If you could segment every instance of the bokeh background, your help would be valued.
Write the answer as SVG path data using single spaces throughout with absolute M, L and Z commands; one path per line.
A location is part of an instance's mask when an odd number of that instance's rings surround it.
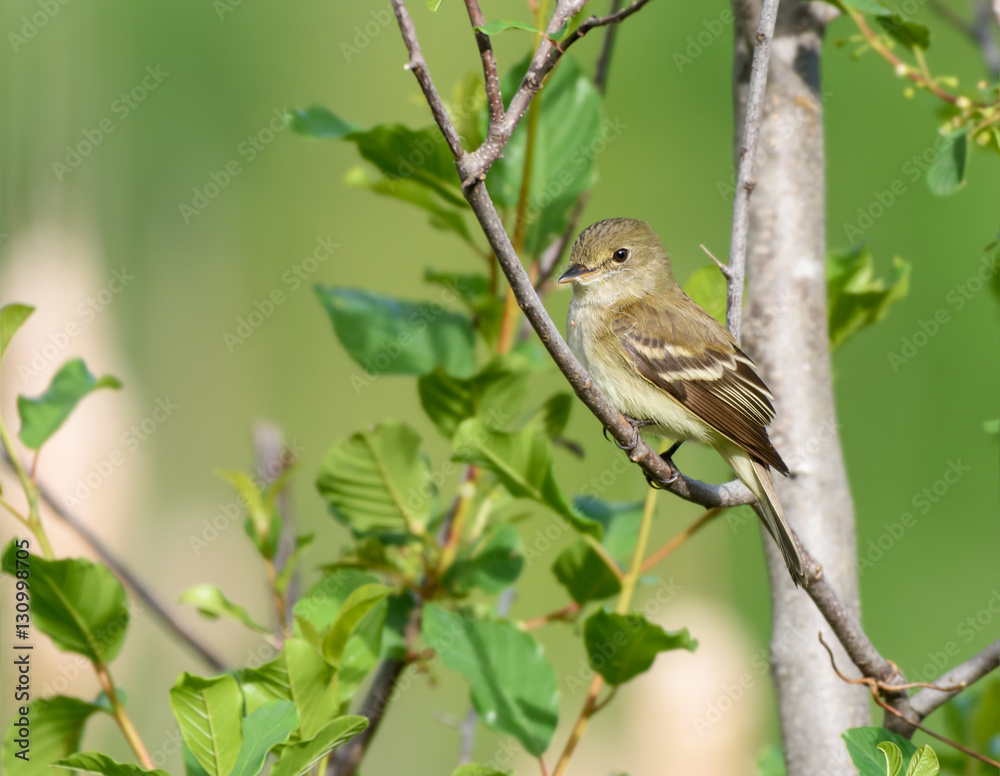
M 260 617 L 267 618 L 262 572 L 238 523 L 196 553 L 191 541 L 233 496 L 214 468 L 252 468 L 250 425 L 259 418 L 277 421 L 301 454 L 292 497 L 300 529 L 319 538 L 305 565 L 307 583 L 345 536 L 325 512 L 311 481 L 331 442 L 388 415 L 416 424 L 436 461 L 449 449 L 420 411 L 413 379 L 383 376 L 358 393 L 349 379 L 358 370 L 341 349 L 310 287 L 315 282 L 356 286 L 418 300 L 435 293 L 422 285 L 423 268 L 478 269 L 478 261 L 451 235 L 431 229 L 420 212 L 344 185 L 341 178 L 359 161 L 352 145 L 302 140 L 271 121 L 287 109 L 319 102 L 364 126 L 397 120 L 415 127 L 430 124 L 385 0 L 298 5 L 247 2 L 99 3 L 8 0 L 0 11 L 4 34 L 23 35 L 24 17 L 55 7 L 35 35 L 1 44 L 0 303 L 22 301 L 39 307 L 4 364 L 1 409 L 16 428 L 15 395 L 40 393 L 62 360 L 82 355 L 94 372 L 119 375 L 126 389 L 90 397 L 43 453 L 39 477 L 63 496 L 118 449 L 125 461 L 73 508 L 170 602 L 195 582 L 214 582 Z M 999 415 L 1000 335 L 997 296 L 983 289 L 958 306 L 954 292 L 973 277 L 1000 224 L 1000 177 L 995 157 L 973 149 L 966 188 L 950 198 L 934 197 L 906 164 L 934 144 L 938 106 L 925 94 L 909 100 L 887 63 L 870 55 L 854 60 L 850 22 L 838 19 L 829 30 L 824 61 L 830 248 L 850 245 L 846 228 L 898 179 L 906 190 L 861 232 L 887 278 L 895 255 L 913 263 L 910 294 L 877 326 L 862 333 L 835 355 L 838 419 L 856 507 L 861 552 L 910 512 L 917 520 L 861 577 L 865 625 L 876 644 L 909 674 L 928 678 L 985 646 L 1000 630 L 998 439 L 983 423 Z M 719 520 L 669 560 L 661 575 L 680 590 L 656 617 L 671 628 L 688 625 L 703 645 L 699 653 L 663 656 L 649 680 L 627 687 L 585 736 L 574 772 L 600 774 L 696 765 L 698 773 L 743 773 L 778 736 L 768 675 L 759 669 L 770 631 L 760 534 L 752 520 Z M 705 262 L 699 243 L 726 254 L 732 202 L 720 192 L 732 174 L 731 25 L 720 22 L 727 4 L 716 0 L 694 4 L 655 2 L 619 31 L 605 113 L 626 128 L 597 159 L 599 180 L 582 222 L 623 215 L 645 218 L 662 234 L 682 280 Z M 468 697 L 460 680 L 441 671 L 415 682 L 388 715 L 365 769 L 367 773 L 449 774 L 458 754 L 458 734 L 447 722 L 465 715 Z M 147 745 L 179 773 L 166 691 L 182 670 L 208 673 L 195 657 L 167 639 L 148 613 L 138 612 L 115 672 Z M 417 0 L 410 4 L 432 73 L 445 93 L 479 62 L 463 8 L 448 0 L 435 15 Z M 605 473 L 622 454 L 601 439 L 596 421 L 578 405 L 567 434 L 587 447 L 584 461 L 561 454 L 558 474 L 567 491 Z M 915 17 L 935 28 L 931 66 L 970 87 L 988 75 L 976 48 L 922 4 Z M 565 603 L 543 559 L 528 568 L 512 616 L 532 617 Z M 68 655 L 43 651 L 35 683 L 89 697 L 97 686 Z M 204 622 L 187 610 L 180 615 L 231 662 L 242 663 L 260 645 L 233 625 Z M 571 629 L 552 625 L 539 634 L 561 677 L 578 671 L 582 645 Z M 243 344 L 229 349 L 222 337 L 276 288 L 288 298 Z M 662 497 L 653 542 L 665 541 L 698 513 L 689 505 Z M 242 170 L 194 217 L 180 209 L 233 159 Z M 950 320 L 896 370 L 888 358 L 943 308 Z M 298 289 L 282 277 L 314 252 L 320 238 L 339 246 Z M 123 435 L 154 412 L 160 400 L 177 406 L 135 450 L 124 448 Z M 514 64 L 532 44 L 530 35 L 509 31 L 495 40 L 501 66 Z M 95 722 L 84 745 L 129 757 L 110 721 Z M 646 490 L 638 470 L 602 484 L 609 499 L 635 500 Z M 707 480 L 727 475 L 713 455 L 685 448 L 678 460 Z M 487 19 L 530 19 L 523 2 L 484 2 Z M 475 757 L 498 760 L 511 747 L 481 728 Z M 968 468 L 934 503 L 920 501 L 953 464 Z M 563 686 L 563 728 L 577 714 L 585 692 Z M 97 130 L 102 142 L 73 167 L 67 150 Z M 53 527 L 59 553 L 87 553 L 72 535 Z M 574 55 L 591 68 L 600 43 L 597 36 L 574 47 Z M 556 321 L 564 317 L 569 294 L 553 294 L 548 303 Z M 130 107 L 120 98 L 146 79 L 147 94 Z M 528 538 L 551 521 L 540 512 L 523 527 Z M 731 687 L 749 673 L 751 686 L 733 704 Z M 707 46 L 689 47 L 705 29 L 718 31 Z M 719 705 L 730 709 L 706 728 L 700 724 Z M 12 708 L 5 696 L 0 712 L 5 727 Z M 15 525 L 0 521 L 6 542 Z M 80 333 L 59 338 L 75 322 Z M 553 372 L 545 389 L 561 387 Z

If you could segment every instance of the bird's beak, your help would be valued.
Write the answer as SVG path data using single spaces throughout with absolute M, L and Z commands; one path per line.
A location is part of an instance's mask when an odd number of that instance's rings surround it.
M 597 271 L 597 267 L 593 268 L 589 268 L 579 263 L 575 263 L 569 267 L 569 269 L 560 276 L 558 280 L 560 284 L 575 282 Z

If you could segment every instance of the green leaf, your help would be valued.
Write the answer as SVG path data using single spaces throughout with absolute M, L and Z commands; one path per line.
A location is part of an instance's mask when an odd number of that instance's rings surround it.
M 920 747 L 910 760 L 905 776 L 935 776 L 940 772 L 940 767 L 937 756 L 929 744 Z
M 557 579 L 568 591 L 575 602 L 581 604 L 610 597 L 621 591 L 621 584 L 618 577 L 599 554 L 585 541 L 578 539 L 563 549 L 557 557 L 553 566 L 553 571 Z
M 355 569 L 341 569 L 311 587 L 296 604 L 294 611 L 297 631 L 313 645 L 317 651 L 322 651 L 323 643 L 345 611 L 351 607 L 363 596 L 356 592 L 366 587 L 369 593 L 380 586 L 375 576 Z M 340 668 L 337 685 L 338 698 L 345 701 L 357 689 L 377 663 L 382 651 L 382 640 L 387 631 L 386 624 L 389 612 L 388 602 L 375 601 L 367 613 L 362 616 L 353 632 L 349 634 L 340 659 Z M 342 626 L 346 626 L 347 619 L 341 619 Z
M 573 395 L 567 392 L 561 392 L 553 395 L 542 404 L 534 414 L 529 423 L 537 425 L 550 439 L 555 440 L 560 438 L 568 423 L 573 403 Z
M 644 504 L 643 500 L 632 502 L 607 502 L 592 496 L 578 495 L 574 498 L 574 506 L 577 511 L 589 519 L 598 522 L 603 528 L 602 544 L 612 557 L 621 561 L 631 557 L 637 540 Z
M 539 108 L 526 219 L 525 252 L 535 256 L 544 249 L 552 237 L 564 231 L 570 213 L 580 194 L 591 186 L 594 180 L 594 159 L 629 128 L 618 120 L 603 121 L 602 100 L 592 81 L 571 56 L 562 58 L 546 82 Z M 528 121 L 517 127 L 501 158 L 494 164 L 486 182 L 494 201 L 501 207 L 515 208 L 520 194 L 527 147 Z M 502 93 L 509 96 L 515 93 L 528 67 L 530 58 L 526 58 L 505 75 L 502 81 Z
M 246 701 L 247 710 L 253 712 L 276 700 L 294 702 L 298 715 L 297 725 L 303 738 L 308 739 L 312 737 L 335 716 L 339 707 L 337 675 L 336 670 L 304 639 L 293 638 L 285 641 L 281 654 L 276 659 L 257 668 L 248 668 L 241 671 L 240 682 Z
M 520 536 L 515 528 L 509 525 L 498 525 L 484 534 L 471 548 L 464 548 L 448 570 L 443 580 L 444 585 L 457 596 L 467 595 L 471 588 L 478 588 L 489 594 L 497 593 L 507 588 L 516 581 L 524 567 L 523 544 Z
M 555 671 L 546 659 L 541 647 L 530 634 L 520 630 L 508 622 L 475 620 L 452 613 L 436 605 L 427 604 L 421 621 L 424 639 L 440 656 L 445 665 L 461 674 L 470 684 L 473 704 L 487 727 L 516 737 L 530 754 L 539 756 L 546 750 L 555 731 L 558 715 L 558 686 Z
M 684 288 L 685 293 L 720 323 L 725 323 L 727 304 L 727 281 L 718 267 L 713 264 L 703 266 L 696 270 L 690 277 Z
M 487 343 L 494 344 L 498 336 L 503 314 L 503 300 L 491 291 L 489 281 L 484 275 L 476 273 L 454 273 L 438 272 L 429 268 L 425 270 L 424 278 L 426 282 L 440 285 L 461 298 L 473 316 L 479 332 Z
M 256 622 L 243 607 L 228 600 L 218 587 L 208 584 L 201 584 L 189 588 L 182 593 L 179 599 L 179 603 L 195 606 L 201 615 L 213 621 L 221 616 L 239 622 L 256 632 L 269 635 L 272 631 Z
M 362 157 L 374 165 L 388 178 L 393 180 L 410 179 L 433 190 L 446 201 L 458 207 L 468 206 L 461 192 L 454 159 L 438 127 L 435 124 L 416 131 L 399 124 L 382 124 L 365 131 L 357 125 L 346 121 L 322 106 L 314 105 L 307 109 L 293 111 L 289 119 L 289 126 L 299 134 L 319 138 L 340 139 L 355 143 Z
M 394 421 L 384 421 L 371 431 L 359 432 L 333 446 L 324 458 L 317 477 L 316 486 L 337 519 L 349 526 L 356 535 L 422 533 L 432 514 L 434 489 L 427 460 L 419 451 L 420 436 L 407 425 Z
M 901 750 L 903 758 L 909 758 L 917 752 L 917 747 L 910 741 L 881 727 L 863 727 L 846 730 L 842 734 L 852 761 L 859 772 L 859 776 L 886 776 L 886 757 L 877 747 L 882 742 L 892 742 Z
M 130 763 L 120 763 L 99 752 L 81 752 L 68 756 L 52 764 L 56 767 L 71 769 L 112 776 L 140 776 L 144 774 L 152 774 L 156 776 L 170 776 L 167 772 L 160 769 L 147 770 L 137 765 Z
M 464 215 L 468 208 L 457 207 L 442 201 L 440 197 L 435 196 L 432 190 L 415 181 L 403 179 L 395 180 L 384 178 L 380 180 L 374 178 L 361 166 L 350 169 L 345 177 L 345 183 L 351 187 L 365 188 L 378 195 L 394 198 L 417 206 L 429 213 L 431 225 L 437 229 L 454 232 L 468 244 L 475 246 Z
M 263 768 L 267 756 L 272 748 L 285 742 L 299 725 L 299 715 L 295 704 L 287 701 L 275 700 L 264 704 L 242 720 L 243 742 L 236 763 L 228 776 L 257 776 Z
M 235 470 L 216 470 L 216 474 L 229 482 L 237 492 L 253 524 L 257 538 L 267 538 L 271 531 L 274 515 L 273 509 L 269 509 L 265 503 L 264 496 L 255 479 L 250 475 L 244 472 Z
M 195 757 L 186 743 L 182 741 L 181 750 L 182 748 L 182 758 L 184 765 L 186 776 L 208 776 L 207 772 L 201 765 Z
M 931 192 L 939 196 L 945 196 L 953 193 L 965 185 L 966 163 L 968 147 L 968 137 L 969 127 L 966 126 L 944 136 L 946 141 L 941 148 L 935 161 L 927 170 L 926 179 Z
M 325 659 L 339 669 L 348 640 L 354 633 L 363 619 L 393 591 L 382 584 L 369 584 L 358 588 L 350 594 L 340 609 L 336 619 L 323 637 L 322 652 Z M 376 633 L 380 634 L 385 615 L 383 614 Z M 377 659 L 381 643 L 375 647 L 373 657 Z
M 903 762 L 902 754 L 898 746 L 890 741 L 884 741 L 878 744 L 877 749 L 882 752 L 886 760 L 886 776 L 896 776 L 901 771 Z
M 40 776 L 49 773 L 48 765 L 78 750 L 86 722 L 94 713 L 106 711 L 100 706 L 67 696 L 55 696 L 48 699 L 36 699 L 27 704 L 29 713 L 25 715 L 30 725 L 23 728 L 17 727 L 21 718 L 19 707 L 11 706 L 11 722 L 4 737 L 2 759 L 5 772 L 19 776 Z M 29 759 L 25 760 L 15 756 L 19 752 L 26 752 Z M 27 733 L 24 737 L 19 736 L 22 729 Z
M 332 625 L 344 603 L 353 592 L 363 586 L 378 583 L 379 579 L 372 574 L 361 570 L 348 568 L 338 570 L 315 583 L 301 596 L 294 606 L 293 611 L 297 628 L 308 622 L 315 633 L 322 633 Z
M 185 672 L 178 679 L 170 691 L 170 705 L 178 722 L 182 736 L 197 760 L 210 776 L 227 776 L 235 765 L 242 746 L 242 730 L 241 723 L 243 696 L 238 684 L 232 676 L 226 675 L 210 679 L 193 676 Z
M 68 559 L 52 561 L 33 555 L 30 559 L 31 608 L 33 625 L 50 637 L 59 649 L 80 653 L 95 662 L 107 664 L 118 654 L 123 644 L 130 617 L 127 596 L 123 587 L 108 568 L 85 559 Z M 12 576 L 16 575 L 16 549 L 13 540 L 3 554 L 3 570 Z
M 345 288 L 317 286 L 317 294 L 331 319 L 336 335 L 352 359 L 364 368 L 363 373 L 351 375 L 351 384 L 358 392 L 382 374 L 402 374 L 423 375 L 440 366 L 449 373 L 461 377 L 473 375 L 476 365 L 474 332 L 470 320 L 465 316 L 443 308 L 439 302 L 411 302 L 365 291 Z
M 579 531 L 599 537 L 601 533 L 600 524 L 585 517 L 572 509 L 559 489 L 552 470 L 553 454 L 551 442 L 540 430 L 528 427 L 512 434 L 491 429 L 479 419 L 470 419 L 459 425 L 453 440 L 453 460 L 479 465 L 493 472 L 511 495 L 517 498 L 528 498 L 544 504 L 566 519 Z
M 649 622 L 643 616 L 634 614 L 625 615 L 613 614 L 600 610 L 589 617 L 584 625 L 584 639 L 591 667 L 596 671 L 612 686 L 620 685 L 649 669 L 660 652 L 679 649 L 686 649 L 693 652 L 697 646 L 697 641 L 691 638 L 686 628 L 673 632 L 668 632 L 658 625 Z
M 340 139 L 350 134 L 361 130 L 361 126 L 344 120 L 321 105 L 313 105 L 306 109 L 299 109 L 291 111 L 286 115 L 286 122 L 293 132 L 307 137 Z
M 507 776 L 507 774 L 483 765 L 473 763 L 458 767 L 451 776 Z
M 17 405 L 21 423 L 19 437 L 28 448 L 38 450 L 60 427 L 81 400 L 89 394 L 102 388 L 121 388 L 120 380 L 108 375 L 98 378 L 94 377 L 80 358 L 65 363 L 55 375 L 45 393 L 35 398 L 18 396 Z
M 526 23 L 514 21 L 495 21 L 473 28 L 476 30 L 490 36 L 499 34 L 507 30 L 512 29 L 523 30 L 537 34 L 544 35 L 545 31 Z
M 887 314 L 891 306 L 905 297 L 909 290 L 910 265 L 899 258 L 894 259 L 894 280 L 888 284 L 884 279 L 874 277 L 874 261 L 870 251 L 866 246 L 860 246 L 849 250 L 829 253 L 826 264 L 830 349 L 836 349 L 861 330 L 883 319 Z
M 31 306 L 16 303 L 12 303 L 0 308 L 0 360 L 1 360 L 12 338 L 27 319 L 34 312 L 35 308 Z
M 334 720 L 323 728 L 310 740 L 285 748 L 270 772 L 270 776 L 301 776 L 323 756 L 355 735 L 365 730 L 369 721 L 363 716 L 344 716 Z
M 418 379 L 418 391 L 422 407 L 439 431 L 450 440 L 461 422 L 478 416 L 490 428 L 503 429 L 517 411 L 526 393 L 530 369 L 524 358 L 513 354 L 494 357 L 476 376 L 464 380 L 450 376 L 440 368 Z
M 912 51 L 916 49 L 925 50 L 930 47 L 930 30 L 923 25 L 908 21 L 902 16 L 895 14 L 878 16 L 877 21 L 890 37 L 906 48 Z
M 428 7 L 430 11 L 436 13 L 439 9 L 443 1 L 444 0 L 427 0 Z

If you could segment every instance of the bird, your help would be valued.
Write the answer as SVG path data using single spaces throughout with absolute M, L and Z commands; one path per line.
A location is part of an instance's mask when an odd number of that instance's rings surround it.
M 567 317 L 567 342 L 600 390 L 636 430 L 643 428 L 677 443 L 664 456 L 667 461 L 682 441 L 692 441 L 712 446 L 757 499 L 761 521 L 778 546 L 795 585 L 805 584 L 804 563 L 776 495 L 771 469 L 787 476 L 789 469 L 769 439 L 767 428 L 775 416 L 773 398 L 751 358 L 742 350 L 730 332 L 685 293 L 675 279 L 671 262 L 657 234 L 644 220 L 616 218 L 596 222 L 581 232 L 571 249 L 570 264 L 557 282 L 572 285 L 573 293 Z

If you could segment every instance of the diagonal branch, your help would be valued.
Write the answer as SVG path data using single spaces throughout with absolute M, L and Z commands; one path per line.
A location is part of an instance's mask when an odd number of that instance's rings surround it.
M 209 666 L 217 672 L 224 672 L 228 666 L 208 648 L 199 641 L 197 636 L 187 628 L 169 612 L 165 604 L 129 569 L 82 519 L 61 504 L 55 494 L 42 483 L 38 483 L 37 487 L 40 498 L 51 510 L 54 514 L 68 524 L 94 551 L 104 564 L 147 605 L 152 613 L 168 631 L 172 633 L 182 642 L 186 644 Z M 13 464 L 4 450 L 2 458 L 13 470 Z
M 1000 641 L 996 641 L 965 662 L 940 676 L 933 684 L 939 687 L 951 687 L 960 686 L 956 689 L 944 690 L 930 688 L 922 690 L 911 698 L 911 708 L 921 720 L 925 718 L 964 689 L 1000 666 Z

